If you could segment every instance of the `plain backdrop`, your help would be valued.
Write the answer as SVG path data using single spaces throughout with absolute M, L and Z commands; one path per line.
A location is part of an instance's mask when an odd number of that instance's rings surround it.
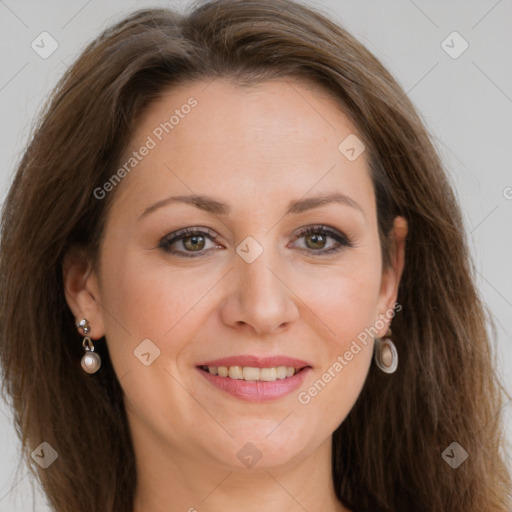
M 417 107 L 436 142 L 460 201 L 477 271 L 479 290 L 495 319 L 497 330 L 495 350 L 499 359 L 499 370 L 508 390 L 512 390 L 512 172 L 512 0 L 434 0 L 319 0 L 303 2 L 318 8 L 340 23 L 373 52 L 394 75 Z M 86 44 L 109 25 L 135 9 L 151 6 L 165 6 L 183 10 L 188 5 L 188 1 L 54 0 L 0 0 L 0 42 L 1 65 L 0 80 L 1 136 L 0 205 L 8 188 L 13 172 L 23 150 L 34 117 L 58 79 Z M 5 403 L 0 402 L 0 512 L 50 511 L 39 491 L 33 495 L 29 484 L 31 478 L 24 467 L 16 474 L 19 458 L 19 442 L 12 424 L 12 414 Z M 506 425 L 508 438 L 512 440 L 512 404 L 506 403 L 501 412 Z M 54 48 L 53 54 L 44 55 Z

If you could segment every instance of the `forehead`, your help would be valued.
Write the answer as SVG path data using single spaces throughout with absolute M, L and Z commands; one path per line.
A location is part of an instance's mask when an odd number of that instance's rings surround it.
M 207 193 L 221 197 L 225 195 L 243 202 L 254 196 L 261 198 L 300 197 L 312 190 L 322 192 L 339 190 L 344 193 L 348 191 L 361 199 L 372 188 L 364 153 L 352 162 L 340 150 L 340 143 L 358 132 L 329 92 L 304 82 L 286 78 L 262 82 L 249 87 L 242 87 L 231 81 L 218 79 L 210 82 L 195 82 L 171 88 L 144 113 L 138 124 L 122 163 L 134 158 L 138 160 L 119 188 L 122 196 L 136 190 L 140 198 L 161 195 L 166 192 L 192 193 Z

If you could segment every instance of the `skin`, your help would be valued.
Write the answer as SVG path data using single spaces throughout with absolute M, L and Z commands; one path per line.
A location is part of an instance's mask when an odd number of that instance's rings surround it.
M 90 321 L 92 340 L 105 336 L 114 368 L 122 387 L 136 458 L 138 477 L 134 512 L 221 511 L 347 511 L 335 498 L 331 474 L 331 445 L 333 432 L 345 419 L 359 395 L 372 362 L 373 340 L 369 341 L 306 406 L 298 401 L 298 392 L 308 390 L 350 347 L 355 339 L 393 307 L 404 262 L 406 220 L 397 216 L 394 226 L 392 267 L 382 268 L 375 199 L 364 153 L 351 162 L 337 149 L 343 138 L 358 132 L 327 93 L 293 79 L 274 80 L 243 89 L 228 80 L 217 80 L 174 87 L 144 113 L 125 156 L 141 147 L 155 128 L 193 95 L 199 103 L 117 186 L 105 229 L 98 273 L 69 255 L 63 268 L 67 301 L 77 320 L 84 317 Z M 222 392 L 198 375 L 197 363 L 221 357 L 245 354 L 294 356 L 313 366 L 300 389 L 271 403 L 251 403 Z M 147 208 L 170 195 L 207 194 L 232 207 L 229 215 L 211 214 L 188 204 L 172 203 L 138 219 Z M 158 247 L 162 237 L 185 227 L 210 228 L 219 238 L 174 243 L 170 250 L 203 255 L 195 258 L 181 257 Z M 360 208 L 332 202 L 299 214 L 283 215 L 290 201 L 336 191 L 348 195 Z M 297 237 L 298 229 L 319 223 L 346 235 L 354 246 L 324 256 L 318 253 L 339 245 L 331 236 L 316 242 L 313 236 Z M 238 245 L 250 235 L 264 250 L 251 264 L 235 252 Z M 143 339 L 150 339 L 161 354 L 147 367 L 133 353 Z M 250 469 L 241 463 L 236 453 L 249 442 L 256 446 L 262 458 Z M 377 336 L 385 336 L 390 321 L 387 316 Z

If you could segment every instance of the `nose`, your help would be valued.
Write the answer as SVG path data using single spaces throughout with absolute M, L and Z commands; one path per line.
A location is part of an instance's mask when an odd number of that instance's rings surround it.
M 241 258 L 236 261 L 234 270 L 229 273 L 230 285 L 228 294 L 221 305 L 221 318 L 225 324 L 246 334 L 269 335 L 280 332 L 290 327 L 299 318 L 298 299 L 290 287 L 283 265 L 278 263 L 268 255 L 269 251 L 264 250 L 262 254 L 252 263 L 248 263 Z

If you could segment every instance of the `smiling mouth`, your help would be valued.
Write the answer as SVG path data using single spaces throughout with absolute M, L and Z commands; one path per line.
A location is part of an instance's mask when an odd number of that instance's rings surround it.
M 215 376 L 236 380 L 255 381 L 271 382 L 278 380 L 283 380 L 291 377 L 308 367 L 299 368 L 283 366 L 263 368 L 235 366 L 207 366 L 203 365 L 198 367 L 198 368 Z

